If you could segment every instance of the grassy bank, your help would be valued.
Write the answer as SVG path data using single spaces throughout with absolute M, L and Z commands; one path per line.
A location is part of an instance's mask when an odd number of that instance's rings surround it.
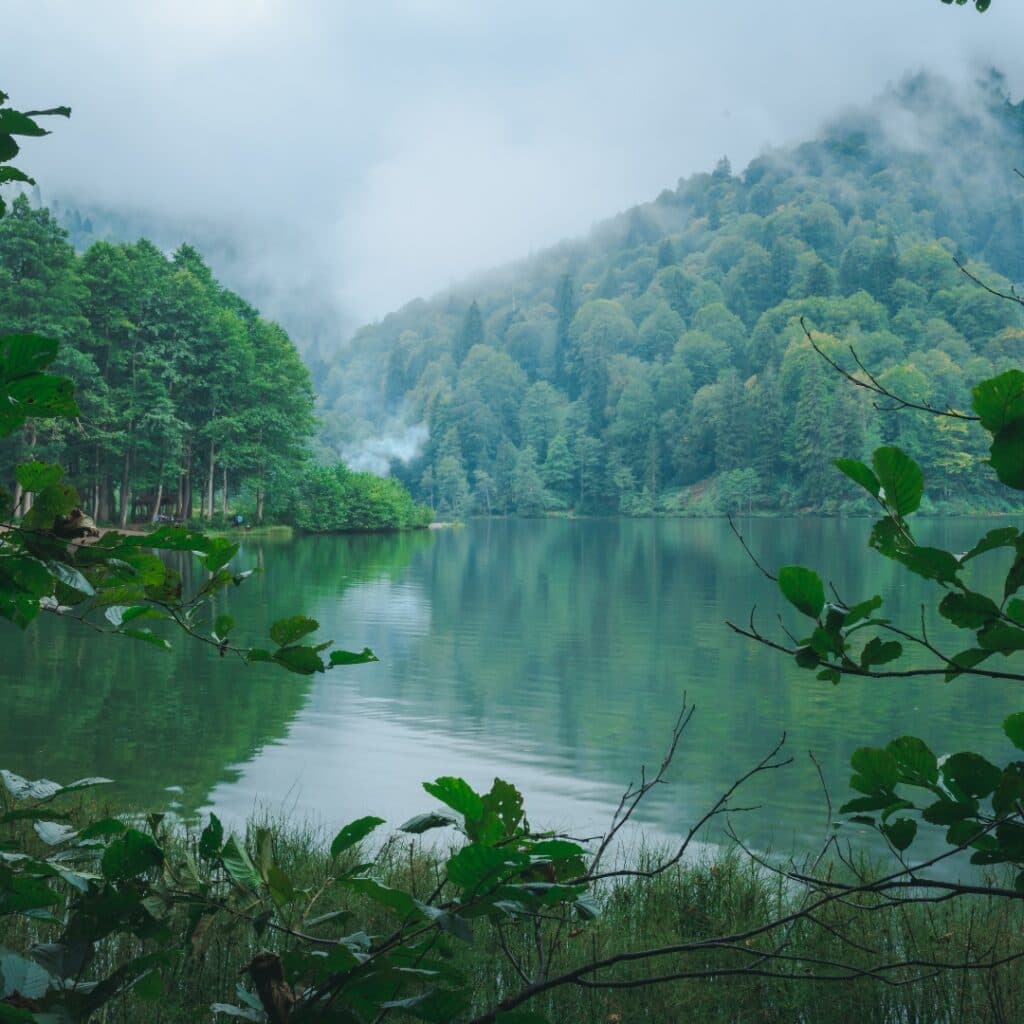
M 813 983 L 766 977 L 730 977 L 727 971 L 748 959 L 723 945 L 684 957 L 676 955 L 645 963 L 620 965 L 604 977 L 626 982 L 679 971 L 723 971 L 716 976 L 649 987 L 606 990 L 568 986 L 539 997 L 527 1007 L 560 1024 L 604 1024 L 620 1022 L 826 1022 L 850 1020 L 897 1024 L 1013 1021 L 1024 998 L 1024 976 L 1014 963 L 995 971 L 952 971 L 913 985 L 890 987 L 876 980 Z M 620 879 L 597 892 L 601 914 L 592 922 L 547 930 L 552 974 L 617 953 L 730 935 L 786 914 L 799 897 L 736 852 L 722 851 L 648 879 Z M 884 960 L 950 961 L 1011 950 L 1024 925 L 1024 909 L 1008 901 L 977 900 L 910 906 L 895 913 L 873 912 L 834 902 L 815 922 L 802 922 L 788 933 L 786 951 L 805 962 L 869 965 Z M 284 952 L 294 940 L 269 930 L 257 938 L 248 922 L 219 920 L 210 928 L 193 930 L 183 918 L 175 923 L 185 954 L 164 971 L 164 990 L 150 1002 L 130 993 L 109 1003 L 95 1020 L 144 1024 L 183 1024 L 212 1019 L 211 1002 L 235 1002 L 235 988 L 254 953 L 264 948 Z M 396 919 L 380 906 L 328 884 L 340 865 L 330 857 L 327 838 L 316 829 L 271 823 L 276 861 L 297 885 L 315 892 L 327 884 L 316 905 L 319 915 L 342 909 L 352 912 L 342 931 L 364 930 L 372 936 L 392 932 Z M 537 954 L 533 923 L 510 922 L 498 930 L 477 919 L 472 944 L 448 938 L 437 950 L 471 978 L 478 1013 L 521 984 L 514 961 L 528 971 Z M 426 900 L 439 883 L 439 856 L 418 841 L 402 836 L 383 843 L 372 870 L 380 880 Z M 19 950 L 34 941 L 54 941 L 58 929 L 0 915 L 0 945 Z M 198 836 L 175 826 L 163 837 L 169 863 L 181 870 L 190 850 L 194 857 Z M 89 972 L 98 974 L 142 950 L 133 940 L 120 939 L 103 948 Z M 250 822 L 249 837 L 268 822 Z M 347 850 L 353 865 L 362 856 Z M 637 867 L 651 860 L 641 852 Z M 397 1011 L 389 1020 L 409 1020 Z

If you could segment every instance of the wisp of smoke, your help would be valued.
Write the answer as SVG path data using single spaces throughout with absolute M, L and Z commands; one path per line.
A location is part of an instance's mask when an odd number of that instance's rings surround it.
M 400 432 L 360 440 L 342 450 L 342 460 L 352 469 L 358 471 L 368 471 L 380 476 L 388 476 L 392 461 L 408 462 L 415 458 L 421 450 L 428 437 L 428 427 L 424 424 L 416 424 L 405 428 Z

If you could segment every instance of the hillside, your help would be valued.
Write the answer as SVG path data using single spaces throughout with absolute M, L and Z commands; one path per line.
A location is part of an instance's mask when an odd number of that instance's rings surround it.
M 925 466 L 931 510 L 996 509 L 981 438 L 953 420 L 876 413 L 862 394 L 838 381 L 810 348 L 798 322 L 803 315 L 823 346 L 852 367 L 849 345 L 886 386 L 912 399 L 964 408 L 972 383 L 1019 361 L 1024 334 L 1019 307 L 988 294 L 957 271 L 954 254 L 997 289 L 1023 279 L 1021 182 L 1012 169 L 1024 165 L 1024 106 L 1008 99 L 1000 76 L 992 72 L 967 104 L 943 81 L 918 75 L 889 90 L 871 110 L 844 115 L 807 144 L 766 153 L 735 174 L 727 160 L 572 240 L 426 300 L 419 299 L 358 332 L 321 380 L 322 445 L 351 460 L 407 455 L 425 435 L 419 454 L 391 470 L 444 514 L 487 512 L 534 514 L 555 508 L 587 513 L 718 512 L 729 510 L 856 510 L 855 495 L 829 464 L 836 455 L 859 455 L 878 442 L 899 444 Z

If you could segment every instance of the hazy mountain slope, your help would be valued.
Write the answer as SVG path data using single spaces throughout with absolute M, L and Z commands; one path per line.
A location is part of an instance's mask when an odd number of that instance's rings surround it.
M 834 507 L 851 497 L 828 463 L 837 454 L 858 454 L 880 440 L 899 443 L 926 465 L 932 498 L 951 507 L 989 503 L 981 440 L 936 421 L 877 416 L 811 354 L 797 320 L 802 314 L 838 352 L 852 342 L 863 359 L 891 385 L 934 402 L 966 406 L 970 384 L 1020 357 L 1020 310 L 981 291 L 956 270 L 952 257 L 957 252 L 996 286 L 1023 279 L 1021 182 L 1012 169 L 1024 165 L 1024 105 L 1010 103 L 995 73 L 966 100 L 944 82 L 919 75 L 890 90 L 873 109 L 840 117 L 810 143 L 765 154 L 735 175 L 727 161 L 596 227 L 591 234 L 479 277 L 430 300 L 417 300 L 360 331 L 329 370 L 322 394 L 323 443 L 357 463 L 407 455 L 422 438 L 407 426 L 422 423 L 428 432 L 417 457 L 392 469 L 444 511 L 494 510 L 532 514 L 549 507 L 644 514 L 655 508 Z

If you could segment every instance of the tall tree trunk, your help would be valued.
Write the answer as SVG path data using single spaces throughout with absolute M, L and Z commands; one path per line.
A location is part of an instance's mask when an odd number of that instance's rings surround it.
M 120 506 L 119 525 L 123 530 L 127 525 L 131 509 L 131 496 L 129 487 L 130 483 L 130 451 L 125 452 L 122 470 L 120 492 Z
M 151 522 L 155 523 L 159 522 L 160 514 L 160 510 L 162 502 L 164 485 L 163 485 L 162 477 L 158 484 L 154 505 L 151 516 Z
M 258 486 L 256 490 L 256 521 L 258 525 L 261 525 L 263 520 L 264 494 L 262 486 Z
M 29 461 L 35 458 L 34 451 L 37 440 L 36 426 L 32 426 L 29 432 L 28 445 L 29 443 Z M 23 515 L 28 513 L 31 509 L 33 504 L 33 494 L 30 492 L 23 492 Z
M 95 522 L 99 520 L 99 513 L 101 485 L 100 468 L 100 453 L 99 444 L 94 447 L 94 466 L 92 504 L 92 516 Z
M 222 465 L 222 516 L 226 522 L 228 516 L 228 473 L 226 465 Z
M 209 459 L 206 489 L 206 517 L 212 520 L 214 507 L 214 490 L 215 468 L 215 449 L 214 444 L 211 440 L 209 452 Z
M 19 508 L 23 495 L 22 485 L 16 480 L 13 493 L 13 511 L 20 514 L 20 508 Z

